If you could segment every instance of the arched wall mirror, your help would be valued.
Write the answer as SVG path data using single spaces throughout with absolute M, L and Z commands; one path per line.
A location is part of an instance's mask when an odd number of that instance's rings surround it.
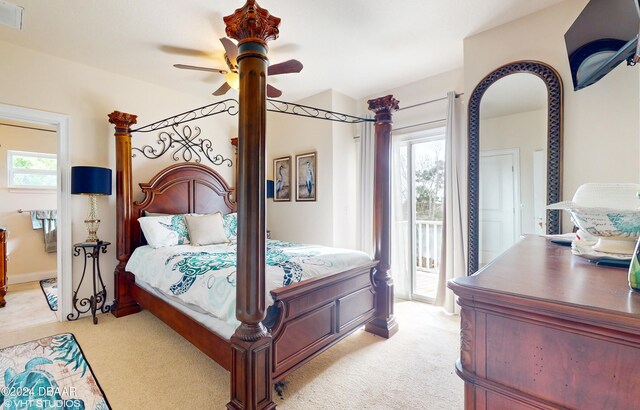
M 469 100 L 469 169 L 469 256 L 468 273 L 472 274 L 516 242 L 522 234 L 555 234 L 560 232 L 560 211 L 545 210 L 546 205 L 560 201 L 561 192 L 562 122 L 562 81 L 557 72 L 547 64 L 534 61 L 518 61 L 501 67 L 488 74 L 476 87 Z

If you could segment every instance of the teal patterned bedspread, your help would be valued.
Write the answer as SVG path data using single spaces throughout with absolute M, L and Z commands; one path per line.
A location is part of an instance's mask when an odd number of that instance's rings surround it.
M 198 311 L 210 314 L 234 326 L 240 325 L 235 316 L 236 278 L 236 241 L 226 244 L 199 246 L 183 245 L 153 249 L 149 245 L 137 248 L 127 263 L 126 270 L 135 274 L 137 280 L 142 280 L 161 292 L 174 297 Z M 265 300 L 269 303 L 273 301 L 269 292 L 274 289 L 296 283 L 309 278 L 335 273 L 372 261 L 368 255 L 358 251 L 313 245 L 306 245 L 268 239 L 267 244 L 265 282 Z

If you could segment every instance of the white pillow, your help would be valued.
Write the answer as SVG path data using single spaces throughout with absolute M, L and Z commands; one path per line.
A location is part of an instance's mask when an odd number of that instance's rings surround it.
M 185 217 L 182 213 L 177 215 L 155 216 L 146 216 L 138 219 L 139 222 L 148 244 L 154 248 L 188 244 L 190 243 L 189 233 L 185 221 Z
M 216 214 L 206 215 L 185 215 L 185 219 L 189 233 L 190 239 L 192 245 L 207 245 L 225 243 L 229 242 L 225 230 L 222 214 L 217 212 Z

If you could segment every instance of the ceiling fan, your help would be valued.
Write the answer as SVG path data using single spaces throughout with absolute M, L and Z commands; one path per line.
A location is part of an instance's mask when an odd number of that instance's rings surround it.
M 237 61 L 238 49 L 235 43 L 225 37 L 219 39 L 224 46 L 225 52 L 224 56 L 228 69 L 222 69 L 196 66 L 180 64 L 173 64 L 176 68 L 202 71 L 219 73 L 225 75 L 225 82 L 217 90 L 213 92 L 213 95 L 219 96 L 223 95 L 232 88 L 239 89 L 239 79 Z M 291 59 L 281 63 L 270 65 L 267 72 L 268 76 L 291 73 L 299 73 L 303 67 L 302 63 L 295 59 Z M 268 84 L 267 87 L 267 96 L 271 98 L 282 96 L 282 91 L 273 86 Z

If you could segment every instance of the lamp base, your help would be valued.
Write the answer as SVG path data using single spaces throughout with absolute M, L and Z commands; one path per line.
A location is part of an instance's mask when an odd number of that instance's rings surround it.
M 100 227 L 100 220 L 98 219 L 85 219 L 84 223 L 87 225 L 87 232 L 89 232 L 89 235 L 85 241 L 86 242 L 101 242 L 98 238 L 97 231 L 98 233 L 98 227 Z
M 88 196 L 89 202 L 89 212 L 87 217 L 84 221 L 86 225 L 88 233 L 88 236 L 85 242 L 90 243 L 94 243 L 99 242 L 97 235 L 97 231 L 100 225 L 100 221 L 97 217 L 97 212 L 96 195 L 91 194 Z

